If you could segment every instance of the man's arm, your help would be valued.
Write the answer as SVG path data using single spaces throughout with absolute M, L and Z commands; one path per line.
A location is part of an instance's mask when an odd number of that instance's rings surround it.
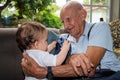
M 24 53 L 23 54 L 24 59 L 23 57 L 21 63 L 22 69 L 25 75 L 30 76 L 32 76 L 38 78 L 44 78 L 46 76 L 47 72 L 47 68 L 43 67 L 40 67 L 28 54 Z
M 83 72 L 83 74 L 85 74 L 87 76 L 93 76 L 96 69 L 96 68 L 100 62 L 100 61 L 104 55 L 106 50 L 107 49 L 105 49 L 101 47 L 93 46 L 89 46 L 86 53 L 84 55 L 83 53 L 79 54 L 72 55 L 72 56 L 69 61 L 69 62 L 73 67 L 75 71 L 76 72 L 77 72 L 77 68 L 76 67 L 80 66 L 83 68 L 81 68 Z M 91 65 L 87 64 L 84 63 L 93 63 Z M 79 74 L 80 74 L 80 72 L 76 73 Z M 85 58 L 86 55 L 87 58 Z M 79 62 L 80 61 L 82 62 Z
M 24 58 L 23 58 L 21 63 L 23 71 L 24 71 L 25 75 L 37 77 L 35 78 L 45 78 L 47 74 L 47 68 L 39 66 L 28 54 L 25 53 L 23 54 Z M 60 66 L 52 67 L 52 72 L 55 77 L 73 77 L 77 76 L 72 67 L 70 64 L 68 64 Z
M 23 57 L 25 58 L 23 58 L 21 63 L 23 71 L 24 71 L 25 75 L 37 77 L 35 78 L 42 78 L 46 77 L 47 72 L 47 68 L 39 66 L 31 57 L 26 54 L 23 54 Z M 52 72 L 55 77 L 76 77 L 79 76 L 77 75 L 82 76 L 82 74 L 76 74 L 76 73 L 73 68 L 72 65 L 68 64 L 65 65 L 57 66 L 52 67 Z M 78 73 L 81 72 L 82 72 L 82 71 L 81 67 L 76 68 L 78 69 Z M 84 63 L 87 61 L 83 60 L 86 61 L 83 63 L 87 64 L 89 63 Z
M 90 75 L 93 75 L 96 68 L 100 62 L 104 55 L 106 50 L 105 48 L 94 46 L 89 46 L 87 51 L 86 54 L 86 55 L 90 61 L 94 64 L 94 68 Z
M 64 64 L 66 65 L 56 66 L 52 67 L 52 70 L 55 77 L 77 77 L 78 75 L 74 72 L 73 67 L 69 64 Z
M 85 53 L 82 53 L 78 54 L 73 54 L 68 61 L 68 63 L 72 65 L 74 70 L 75 71 L 77 75 L 79 75 L 84 76 L 82 75 L 86 76 L 89 76 L 89 73 L 93 70 L 94 66 L 92 62 L 90 60 L 86 55 Z M 80 68 L 81 70 L 79 72 L 77 68 Z

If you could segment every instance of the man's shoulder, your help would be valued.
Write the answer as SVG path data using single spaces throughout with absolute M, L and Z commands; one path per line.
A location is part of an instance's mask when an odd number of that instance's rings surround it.
M 94 23 L 93 22 L 94 26 L 92 30 L 92 31 L 96 30 L 94 31 L 100 30 L 105 31 L 110 29 L 109 24 L 105 22 L 96 22 L 98 23 Z
M 110 25 L 109 24 L 103 21 L 95 23 L 96 27 L 97 26 L 105 27 Z

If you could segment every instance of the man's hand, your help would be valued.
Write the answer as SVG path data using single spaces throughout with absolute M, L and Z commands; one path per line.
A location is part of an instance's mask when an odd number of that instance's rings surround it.
M 46 68 L 40 67 L 28 54 L 24 53 L 23 54 L 23 58 L 21 64 L 24 74 L 28 76 L 32 76 L 38 78 L 44 78 L 46 76 L 47 72 Z
M 88 76 L 90 72 L 94 66 L 91 62 L 85 55 L 86 54 L 75 54 L 71 56 L 68 63 L 72 65 L 74 70 L 75 70 L 76 74 L 80 76 Z M 79 67 L 79 71 L 78 69 Z

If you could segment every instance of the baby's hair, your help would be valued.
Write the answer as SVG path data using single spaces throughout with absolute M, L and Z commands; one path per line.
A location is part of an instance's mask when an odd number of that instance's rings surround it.
M 21 24 L 16 33 L 16 40 L 18 44 L 18 46 L 22 52 L 27 49 L 30 49 L 31 48 L 33 43 L 34 43 L 40 39 L 42 39 L 44 37 L 43 34 L 46 30 L 47 31 L 45 27 L 45 26 L 38 22 L 26 22 L 22 24 Z

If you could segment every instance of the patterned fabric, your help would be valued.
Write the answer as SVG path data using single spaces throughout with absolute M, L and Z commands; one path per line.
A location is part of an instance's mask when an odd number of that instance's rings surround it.
M 113 40 L 113 44 L 115 48 L 120 48 L 120 19 L 116 20 L 114 20 L 109 23 L 112 34 Z
M 114 20 L 109 23 L 112 35 L 113 39 L 113 43 L 114 51 L 117 56 L 117 57 L 120 61 L 120 19 L 116 20 Z

